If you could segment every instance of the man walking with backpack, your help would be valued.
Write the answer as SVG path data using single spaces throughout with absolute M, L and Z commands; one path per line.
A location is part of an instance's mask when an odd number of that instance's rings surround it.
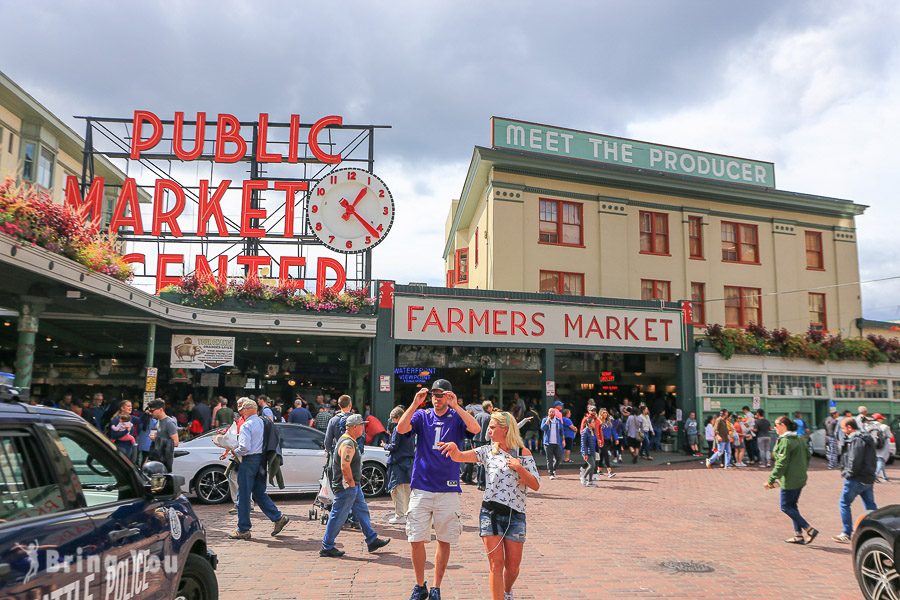
M 242 398 L 238 405 L 239 415 L 245 419 L 238 438 L 238 445 L 233 452 L 241 460 L 238 472 L 238 525 L 236 530 L 229 535 L 230 539 L 249 540 L 251 536 L 250 504 L 251 498 L 274 524 L 271 535 L 275 536 L 282 531 L 289 521 L 288 517 L 282 514 L 266 492 L 266 471 L 265 424 L 261 417 L 257 415 L 257 403 L 248 398 Z
M 853 528 L 851 505 L 857 496 L 861 497 L 866 511 L 870 512 L 877 509 L 874 497 L 873 484 L 875 480 L 876 458 L 875 443 L 872 438 L 861 431 L 855 418 L 844 418 L 841 422 L 841 428 L 846 436 L 841 449 L 842 476 L 844 480 L 843 489 L 840 501 L 840 510 L 843 527 L 842 533 L 831 538 L 838 543 L 849 543 Z

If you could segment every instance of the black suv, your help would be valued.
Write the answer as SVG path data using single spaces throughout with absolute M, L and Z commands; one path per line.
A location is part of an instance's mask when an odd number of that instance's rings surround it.
M 143 473 L 117 451 L 113 444 L 82 419 L 66 410 L 0 403 L 0 597 L 9 598 L 116 598 L 217 600 L 216 554 L 207 548 L 205 529 L 181 492 L 182 478 L 158 472 L 159 463 L 148 463 Z

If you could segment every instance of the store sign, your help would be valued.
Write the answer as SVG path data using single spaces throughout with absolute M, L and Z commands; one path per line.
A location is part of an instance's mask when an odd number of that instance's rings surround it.
M 774 164 L 772 163 L 655 144 L 581 131 L 501 118 L 492 117 L 492 147 L 519 150 L 548 155 L 579 159 L 588 161 L 650 170 L 660 172 L 773 188 L 775 184 Z
M 188 334 L 173 334 L 171 343 L 170 366 L 174 369 L 200 369 L 234 365 L 235 343 L 235 337 L 228 337 Z
M 397 367 L 394 371 L 396 377 L 403 383 L 424 383 L 430 380 L 436 370 L 433 368 L 401 367 Z
M 678 350 L 682 348 L 682 330 L 680 310 L 654 310 L 549 304 L 507 303 L 450 298 L 395 297 L 394 339 L 428 342 L 481 342 L 501 344 L 572 345 L 578 346 Z

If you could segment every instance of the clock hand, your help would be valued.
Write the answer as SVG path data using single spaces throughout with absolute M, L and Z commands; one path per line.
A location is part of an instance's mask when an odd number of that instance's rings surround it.
M 380 239 L 380 233 L 370 224 L 361 216 L 353 209 L 352 215 L 358 219 L 369 233 L 375 237 Z
M 353 205 L 348 206 L 346 199 L 342 199 L 340 205 L 345 208 L 345 212 L 342 216 L 343 220 L 348 220 L 357 205 L 365 195 L 367 191 L 367 187 L 363 187 L 352 204 Z

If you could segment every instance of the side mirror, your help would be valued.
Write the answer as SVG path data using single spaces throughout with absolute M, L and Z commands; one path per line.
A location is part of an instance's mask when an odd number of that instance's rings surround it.
M 145 486 L 145 490 L 148 496 L 163 498 L 172 498 L 176 497 L 182 493 L 182 488 L 185 482 L 182 476 L 170 474 L 165 471 L 165 467 L 160 463 L 153 461 L 148 461 L 144 466 L 142 470 L 149 480 Z

